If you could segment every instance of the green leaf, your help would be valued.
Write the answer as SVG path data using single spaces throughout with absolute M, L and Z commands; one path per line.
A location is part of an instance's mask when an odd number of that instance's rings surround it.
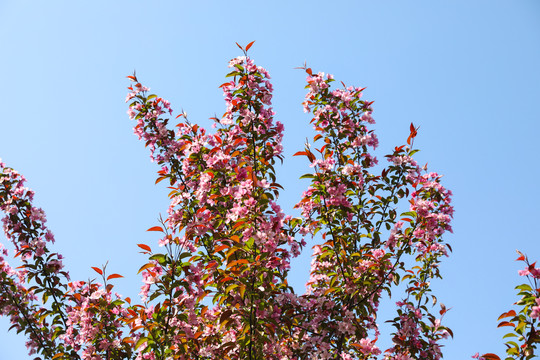
M 234 71 L 229 73 L 225 76 L 228 77 L 237 76 L 241 74 L 241 73 L 237 71 Z
M 144 343 L 148 341 L 148 338 L 145 337 L 141 337 L 137 342 L 135 345 L 135 349 L 137 349 Z
M 532 291 L 532 289 L 530 285 L 526 284 L 521 284 L 523 285 L 516 286 L 515 290 L 516 289 L 530 291 Z
M 151 260 L 154 260 L 158 262 L 158 263 L 162 265 L 166 263 L 166 256 L 163 254 L 156 254 L 148 258 Z
M 407 211 L 409 212 L 405 212 L 400 215 L 403 216 L 410 216 L 414 218 L 416 218 L 417 215 L 416 212 L 412 211 Z

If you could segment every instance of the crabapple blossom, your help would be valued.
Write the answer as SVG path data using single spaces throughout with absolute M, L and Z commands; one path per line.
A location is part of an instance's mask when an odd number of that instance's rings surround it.
M 126 100 L 128 117 L 135 123 L 134 132 L 150 151 L 150 157 L 159 167 L 156 183 L 165 182 L 170 190 L 168 209 L 157 225 L 148 230 L 160 233 L 156 246 L 136 244 L 149 259 L 139 270 L 142 280 L 138 303 L 115 293 L 109 281 L 122 275 L 106 273 L 106 267 L 94 268 L 104 281 L 69 281 L 68 273 L 63 271 L 62 256 L 50 250 L 55 237 L 47 227 L 45 211 L 32 205 L 33 192 L 24 187 L 24 177 L 0 162 L 0 208 L 4 213 L 4 231 L 26 266 L 16 270 L 7 263 L 7 251 L 0 246 L 0 313 L 9 316 L 16 328 L 29 336 L 29 351 L 49 359 L 282 359 L 441 359 L 441 342 L 452 332 L 440 323 L 446 308 L 441 304 L 441 317 L 435 317 L 424 303 L 431 296 L 430 281 L 441 277 L 438 264 L 449 252 L 442 235 L 452 230 L 451 192 L 443 187 L 441 176 L 419 167 L 413 157 L 414 125 L 406 145 L 398 146 L 386 156 L 388 163 L 378 166 L 379 138 L 375 132 L 372 102 L 363 99 L 363 88 L 348 86 L 333 88 L 334 76 L 305 68 L 307 93 L 303 103 L 316 133 L 313 141 L 295 155 L 307 157 L 309 185 L 296 206 L 301 217 L 287 215 L 279 201 L 281 185 L 277 182 L 277 163 L 283 161 L 283 124 L 276 120 L 272 105 L 273 89 L 269 72 L 247 55 L 248 45 L 243 56 L 230 60 L 227 81 L 221 85 L 226 108 L 222 117 L 215 117 L 212 133 L 191 122 L 184 110 L 173 120 L 170 102 L 154 94 L 133 75 Z M 396 307 L 397 316 L 389 321 L 395 326 L 390 349 L 380 349 L 379 303 L 402 283 L 407 287 Z M 292 259 L 300 255 L 310 240 L 313 251 L 309 279 L 304 293 L 298 293 L 287 283 Z M 536 275 L 534 266 L 527 274 Z M 540 312 L 533 307 L 534 319 Z

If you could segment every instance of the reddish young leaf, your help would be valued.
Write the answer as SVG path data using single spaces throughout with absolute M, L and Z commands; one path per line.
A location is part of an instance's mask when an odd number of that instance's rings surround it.
M 480 356 L 487 360 L 500 360 L 500 357 L 495 354 L 491 353 L 487 353 Z
M 441 303 L 441 311 L 440 309 L 439 313 L 441 316 L 445 314 L 447 311 L 446 307 L 445 305 Z
M 240 227 L 245 224 L 245 221 L 238 221 L 233 225 L 233 229 L 236 230 Z M 230 238 L 233 239 L 233 237 Z
M 254 43 L 256 41 L 253 41 L 251 42 L 246 46 L 245 51 L 247 52 L 251 47 Z
M 516 312 L 514 310 L 510 310 L 510 311 L 504 313 L 500 315 L 498 319 L 496 320 L 500 320 L 507 317 L 514 316 L 516 315 Z
M 112 274 L 108 276 L 107 279 L 108 280 L 116 278 L 123 278 L 123 276 L 119 274 Z
M 214 254 L 223 250 L 229 247 L 229 245 L 227 245 L 223 244 L 215 248 L 214 253 Z
M 227 265 L 227 268 L 239 265 L 240 264 L 247 264 L 250 262 L 246 259 L 238 259 L 240 260 L 233 261 Z
M 143 244 L 137 244 L 137 246 L 144 250 L 149 251 L 147 252 L 151 252 L 151 248 L 147 245 Z
M 141 267 L 138 272 L 138 274 L 147 269 L 150 268 L 154 267 L 156 265 L 153 263 L 148 263 L 142 266 Z
M 510 326 L 515 327 L 515 324 L 510 322 L 504 321 L 500 323 L 499 323 L 497 327 L 500 328 L 498 327 Z
M 163 232 L 163 229 L 162 228 L 158 226 L 155 226 L 150 228 L 146 231 L 158 231 Z
M 103 275 L 103 274 L 102 270 L 96 267 L 92 267 L 92 269 L 98 273 L 98 274 Z

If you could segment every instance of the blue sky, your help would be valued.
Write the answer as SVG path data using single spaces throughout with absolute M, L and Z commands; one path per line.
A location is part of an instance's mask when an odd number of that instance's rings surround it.
M 209 126 L 208 118 L 225 110 L 219 85 L 224 82 L 228 60 L 242 54 L 235 44 L 257 40 L 250 53 L 259 65 L 266 67 L 273 78 L 275 118 L 285 124 L 285 163 L 278 171 L 279 180 L 286 189 L 280 201 L 289 213 L 307 184 L 296 179 L 308 169 L 303 159 L 291 157 L 310 135 L 309 117 L 302 112 L 304 73 L 293 68 L 306 62 L 314 70 L 328 72 L 349 85 L 366 86 L 365 99 L 374 100 L 374 116 L 382 155 L 407 139 L 409 123 L 421 126 L 415 145 L 422 150 L 417 157 L 420 164 L 428 162 L 429 169 L 445 174 L 444 184 L 454 192 L 454 234 L 447 238 L 455 250 L 442 266 L 444 280 L 432 283 L 440 301 L 453 309 L 444 318 L 456 337 L 446 342 L 445 359 L 470 358 L 476 351 L 503 354 L 503 329 L 496 329 L 497 317 L 516 301 L 514 286 L 520 284 L 515 249 L 519 249 L 540 261 L 540 246 L 536 227 L 540 214 L 538 150 L 540 81 L 540 4 L 537 0 L 373 1 L 264 1 L 237 2 L 217 1 L 94 1 L 90 2 L 58 1 L 40 2 L 0 0 L 0 98 L 3 106 L 0 121 L 0 158 L 29 178 L 28 185 L 36 191 L 36 204 L 47 212 L 48 224 L 57 237 L 56 249 L 63 253 L 72 278 L 84 280 L 96 276 L 90 268 L 109 262 L 109 271 L 123 274 L 115 289 L 126 296 L 136 297 L 140 283 L 137 271 L 145 259 L 138 252 L 135 243 L 157 244 L 156 234 L 145 232 L 168 207 L 165 187 L 153 185 L 157 168 L 133 133 L 124 102 L 128 76 L 135 69 L 140 80 L 161 96 L 170 100 L 175 111 L 186 110 L 191 121 Z M 0 318 L 0 360 L 28 359 L 22 336 L 7 332 L 8 322 Z M 294 265 L 291 282 L 302 292 L 309 261 L 309 251 Z

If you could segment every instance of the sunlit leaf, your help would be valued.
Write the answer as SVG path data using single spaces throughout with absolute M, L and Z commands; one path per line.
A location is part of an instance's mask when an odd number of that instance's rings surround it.
M 500 360 L 500 357 L 495 354 L 491 353 L 487 353 L 480 356 L 487 360 Z
M 251 47 L 254 43 L 256 41 L 253 41 L 251 42 L 246 46 L 245 51 L 247 52 Z
M 151 248 L 147 245 L 143 244 L 137 244 L 137 246 L 144 250 L 149 251 L 147 252 L 151 252 Z
M 112 274 L 108 276 L 107 279 L 108 280 L 116 278 L 123 278 L 123 276 L 119 274 Z
M 516 312 L 514 310 L 510 310 L 510 311 L 504 313 L 500 315 L 498 319 L 496 320 L 500 320 L 507 317 L 514 316 L 516 315 Z

